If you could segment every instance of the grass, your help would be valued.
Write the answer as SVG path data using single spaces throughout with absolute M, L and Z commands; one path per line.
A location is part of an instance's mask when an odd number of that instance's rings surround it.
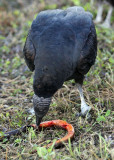
M 85 97 L 87 102 L 92 108 L 91 114 L 92 118 L 90 122 L 85 118 L 79 117 L 81 118 L 76 117 L 76 113 L 80 111 L 80 101 L 79 94 L 73 80 L 64 83 L 63 87 L 54 95 L 48 114 L 43 119 L 43 121 L 47 120 L 60 119 L 65 120 L 73 125 L 75 130 L 75 136 L 72 142 L 65 143 L 63 147 L 56 149 L 52 147 L 47 149 L 41 146 L 64 136 L 67 133 L 61 129 L 55 128 L 51 128 L 43 130 L 37 134 L 32 128 L 26 133 L 24 133 L 20 136 L 12 136 L 10 140 L 4 139 L 0 144 L 0 155 L 1 159 L 12 160 L 32 159 L 53 160 L 89 160 L 110 160 L 114 158 L 113 123 L 114 112 L 113 111 L 114 97 L 113 90 L 114 92 L 113 83 L 113 68 L 114 64 L 113 55 L 114 50 L 113 45 L 114 37 L 114 33 L 113 29 L 104 29 L 96 25 L 96 27 L 98 38 L 98 54 L 95 65 L 91 68 L 90 72 L 86 75 L 83 87 Z M 29 26 L 30 26 L 35 13 L 42 8 L 37 9 L 36 5 L 32 5 L 34 12 L 31 11 L 27 16 L 23 8 L 21 12 L 17 9 L 12 12 L 11 10 L 6 14 L 4 10 L 4 19 L 1 19 L 0 23 L 2 34 L 0 34 L 0 73 L 0 136 L 5 132 L 18 128 L 29 123 L 35 123 L 35 116 L 32 116 L 29 111 L 33 106 L 32 102 L 33 90 L 32 86 L 33 80 L 33 74 L 26 67 L 22 54 L 22 50 Z M 40 7 L 49 8 L 50 5 L 46 6 L 44 5 L 44 1 L 41 1 Z M 37 153 L 31 154 L 30 152 L 36 148 Z M 7 18 L 13 20 L 13 22 L 7 22 Z M 57 6 L 55 5 L 51 5 L 52 8 Z

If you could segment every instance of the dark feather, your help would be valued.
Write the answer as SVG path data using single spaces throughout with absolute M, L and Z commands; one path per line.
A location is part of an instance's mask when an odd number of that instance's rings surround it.
M 34 62 L 35 53 L 35 49 L 32 42 L 30 38 L 30 31 L 31 31 L 30 29 L 25 43 L 25 45 L 23 51 L 25 60 L 27 65 L 31 71 L 34 71 L 35 67 Z

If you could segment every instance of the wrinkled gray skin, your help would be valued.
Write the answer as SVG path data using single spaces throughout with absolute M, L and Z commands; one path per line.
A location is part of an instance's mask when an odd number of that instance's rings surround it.
M 35 110 L 36 119 L 36 123 L 38 127 L 39 125 L 40 124 L 42 119 L 46 114 L 48 112 L 51 101 L 51 98 L 47 98 L 39 97 L 38 96 L 34 94 L 33 98 L 34 112 Z

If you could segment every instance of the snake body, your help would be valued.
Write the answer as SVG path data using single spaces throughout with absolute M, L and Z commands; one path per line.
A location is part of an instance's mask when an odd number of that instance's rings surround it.
M 61 120 L 54 120 L 50 121 L 47 121 L 43 122 L 39 125 L 39 129 L 44 128 L 55 126 L 59 127 L 63 129 L 67 130 L 68 133 L 62 138 L 56 141 L 54 144 L 55 147 L 60 145 L 63 144 L 63 143 L 68 141 L 68 139 L 72 139 L 74 136 L 74 130 L 73 126 L 65 121 Z M 19 135 L 23 132 L 26 132 L 27 128 L 34 127 L 32 128 L 37 129 L 37 125 L 36 124 L 32 124 L 30 125 L 24 126 L 18 129 L 14 130 L 4 133 L 4 136 L 0 137 L 0 140 L 3 140 L 5 138 L 10 138 L 13 134 L 13 136 L 18 135 Z M 48 145 L 44 146 L 44 147 L 48 148 L 48 147 L 52 146 L 53 143 L 49 143 Z M 34 153 L 37 151 L 35 150 L 30 153 Z

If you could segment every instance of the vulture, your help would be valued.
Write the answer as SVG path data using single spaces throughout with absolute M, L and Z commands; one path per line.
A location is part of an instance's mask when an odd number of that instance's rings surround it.
M 35 20 L 33 20 L 32 24 L 27 36 L 23 51 L 25 60 L 28 67 L 31 71 L 34 71 L 33 88 L 34 89 L 33 104 L 36 117 L 36 123 L 38 127 L 42 120 L 42 119 L 46 114 L 48 112 L 52 97 L 57 90 L 61 88 L 64 82 L 68 80 L 74 79 L 78 88 L 81 100 L 81 115 L 86 115 L 90 111 L 91 107 L 87 105 L 84 99 L 82 87 L 84 76 L 89 70 L 94 63 L 96 58 L 97 50 L 97 39 L 96 32 L 94 24 L 92 20 L 92 15 L 90 12 L 86 12 L 82 7 L 73 6 L 75 7 L 70 7 L 65 10 L 60 9 L 41 11 L 37 16 Z
M 107 0 L 107 1 L 109 5 L 109 7 L 106 18 L 103 23 L 102 26 L 106 28 L 110 28 L 111 26 L 111 18 L 113 10 L 114 4 L 114 0 Z M 96 23 L 101 23 L 103 20 L 103 8 L 105 0 L 97 0 L 98 2 L 98 9 L 96 19 L 93 21 Z

